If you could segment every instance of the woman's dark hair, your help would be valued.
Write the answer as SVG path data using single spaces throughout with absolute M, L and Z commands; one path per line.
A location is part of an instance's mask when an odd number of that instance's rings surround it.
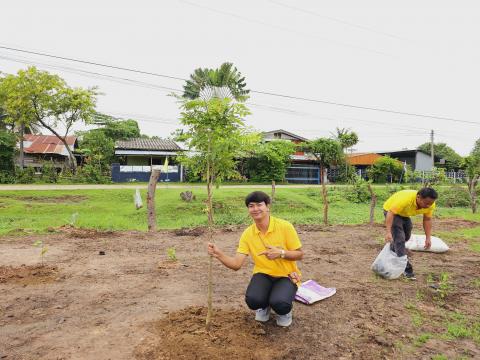
M 424 199 L 426 198 L 430 198 L 434 200 L 436 200 L 438 197 L 438 193 L 432 188 L 427 187 L 420 189 L 417 194 L 422 198 Z
M 261 191 L 254 191 L 246 196 L 245 201 L 245 205 L 248 207 L 249 204 L 253 202 L 254 203 L 258 203 L 265 202 L 266 205 L 270 204 L 271 201 L 269 196 L 265 193 Z

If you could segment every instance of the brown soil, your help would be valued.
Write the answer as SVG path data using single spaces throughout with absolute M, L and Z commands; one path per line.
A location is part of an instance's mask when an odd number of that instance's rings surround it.
M 480 292 L 472 280 L 480 278 L 480 257 L 469 249 L 469 244 L 464 241 L 452 243 L 450 251 L 443 254 L 415 253 L 412 260 L 417 276 L 417 282 L 382 280 L 373 275 L 369 267 L 382 246 L 379 241 L 384 231 L 381 226 L 354 226 L 298 227 L 306 255 L 300 264 L 304 279 L 314 279 L 326 287 L 337 287 L 337 295 L 311 306 L 295 303 L 293 325 L 287 329 L 277 327 L 273 319 L 265 324 L 255 323 L 253 314 L 244 303 L 244 293 L 251 275 L 252 263 L 237 272 L 230 271 L 216 261 L 214 265 L 214 317 L 211 331 L 207 333 L 204 329 L 208 260 L 205 254 L 206 234 L 193 232 L 182 236 L 166 231 L 153 234 L 132 231 L 109 233 L 67 228 L 44 236 L 0 237 L 0 358 L 14 359 L 327 359 L 429 359 L 432 355 L 441 353 L 451 358 L 480 358 L 479 346 L 469 339 L 444 340 L 446 312 L 459 311 L 470 319 L 479 317 Z M 234 254 L 242 228 L 215 232 L 215 241 L 228 253 Z M 427 280 L 438 280 L 440 272 L 449 272 L 453 290 L 439 303 L 438 294 Z M 45 259 L 45 273 L 38 270 L 38 249 L 31 247 L 33 240 L 42 240 L 50 247 Z M 435 230 L 450 230 L 467 226 L 464 222 L 450 219 L 435 221 Z M 424 320 L 420 326 L 413 324 L 408 304 L 414 304 Z M 436 335 L 422 346 L 413 346 L 415 338 L 426 331 Z M 175 247 L 178 262 L 168 260 L 167 248 Z M 98 255 L 100 249 L 106 251 L 105 257 Z
M 75 203 L 84 201 L 88 199 L 88 196 L 78 195 L 71 195 L 53 196 L 47 197 L 49 196 L 22 196 L 6 195 L 2 195 L 2 197 L 9 198 L 15 198 L 15 199 L 27 202 L 44 203 L 60 203 L 58 202 L 67 203 Z

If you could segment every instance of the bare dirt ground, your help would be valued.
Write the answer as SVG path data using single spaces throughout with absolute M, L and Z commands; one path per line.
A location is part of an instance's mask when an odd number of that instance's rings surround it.
M 289 329 L 278 328 L 273 320 L 265 324 L 256 323 L 243 300 L 253 265 L 234 273 L 215 262 L 214 306 L 216 310 L 211 331 L 207 333 L 204 328 L 208 260 L 205 250 L 206 237 L 201 229 L 150 234 L 138 232 L 101 232 L 67 228 L 48 235 L 0 238 L 0 359 L 298 359 L 429 359 L 434 354 L 444 354 L 450 358 L 480 358 L 480 349 L 470 338 L 445 339 L 440 336 L 445 327 L 443 314 L 457 310 L 471 318 L 479 317 L 480 290 L 472 284 L 480 275 L 480 256 L 470 251 L 466 242 L 455 242 L 446 254 L 414 253 L 413 262 L 418 279 L 415 283 L 402 280 L 389 281 L 377 278 L 370 270 L 370 265 L 381 248 L 382 225 L 297 227 L 307 255 L 300 264 L 304 279 L 314 279 L 326 287 L 337 287 L 337 295 L 311 306 L 295 303 L 294 322 Z M 242 228 L 229 228 L 215 233 L 215 239 L 224 250 L 234 254 Z M 441 304 L 436 299 L 438 294 L 428 284 L 442 272 L 449 272 L 453 288 Z M 436 222 L 435 229 L 447 230 L 478 225 L 470 222 L 450 219 Z M 48 247 L 44 267 L 40 267 L 39 249 L 32 246 L 33 241 L 41 239 Z M 427 331 L 436 335 L 420 346 L 412 345 L 416 336 Z M 415 313 L 423 315 L 424 322 L 414 325 L 408 303 L 415 304 Z M 175 246 L 177 263 L 168 259 L 166 250 Z

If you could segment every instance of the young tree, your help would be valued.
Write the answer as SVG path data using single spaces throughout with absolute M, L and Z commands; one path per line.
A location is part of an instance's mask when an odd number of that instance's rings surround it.
M 477 186 L 479 182 L 480 178 L 480 154 L 475 153 L 474 149 L 469 156 L 465 157 L 464 161 L 464 165 L 467 177 L 468 190 L 470 198 L 472 213 L 477 213 Z
M 95 89 L 70 88 L 61 77 L 40 71 L 34 67 L 30 67 L 26 70 L 21 70 L 15 75 L 7 75 L 0 84 L 0 96 L 3 100 L 2 105 L 7 114 L 7 122 L 16 123 L 26 126 L 32 124 L 48 130 L 64 144 L 69 156 L 70 165 L 75 173 L 77 165 L 73 152 L 67 143 L 66 138 L 73 125 L 80 121 L 90 123 L 95 112 L 95 106 L 97 93 Z M 59 125 L 64 130 L 62 136 L 58 129 Z
M 324 224 L 328 225 L 328 201 L 324 173 L 326 168 L 341 161 L 343 158 L 343 153 L 341 145 L 339 142 L 333 139 L 323 138 L 320 138 L 303 143 L 302 147 L 305 152 L 313 155 L 319 163 L 320 167 L 320 175 L 322 187 L 322 194 L 324 205 L 323 213 L 324 217 Z
M 213 196 L 213 183 L 236 175 L 236 160 L 241 152 L 253 141 L 246 128 L 243 118 L 250 113 L 243 103 L 235 102 L 229 98 L 218 98 L 214 97 L 208 100 L 200 99 L 189 100 L 184 98 L 181 105 L 182 110 L 180 121 L 185 128 L 178 132 L 176 139 L 183 142 L 195 155 L 193 157 L 181 156 L 179 160 L 194 171 L 201 175 L 207 183 L 207 206 L 206 210 L 208 217 L 209 236 L 211 241 L 213 235 L 214 217 L 212 204 Z M 206 322 L 207 329 L 209 329 L 212 315 L 212 259 L 210 258 L 208 274 L 208 310 Z
M 336 134 L 334 134 L 334 139 L 338 141 L 341 145 L 343 151 L 347 154 L 347 150 L 357 144 L 359 140 L 358 135 L 354 131 L 350 131 L 350 129 L 336 127 Z M 347 156 L 345 156 L 345 178 L 348 179 L 349 177 L 349 170 L 348 172 L 349 167 L 347 159 Z

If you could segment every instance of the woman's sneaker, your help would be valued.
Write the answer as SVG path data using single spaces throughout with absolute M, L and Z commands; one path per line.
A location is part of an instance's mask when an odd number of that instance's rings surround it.
M 288 314 L 282 315 L 277 315 L 276 320 L 278 326 L 287 327 L 291 325 L 292 321 L 292 312 L 291 310 Z
M 272 308 L 268 307 L 264 309 L 257 309 L 256 311 L 255 320 L 261 322 L 266 322 L 269 320 L 270 316 L 271 309 Z

